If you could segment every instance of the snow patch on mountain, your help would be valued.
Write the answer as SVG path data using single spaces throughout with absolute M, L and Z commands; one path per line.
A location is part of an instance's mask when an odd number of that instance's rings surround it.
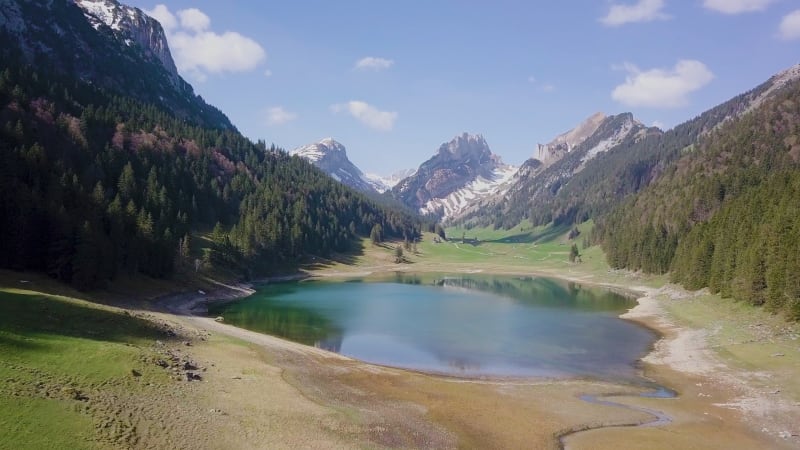
M 298 148 L 291 151 L 289 155 L 297 155 L 313 163 L 316 163 L 320 161 L 328 155 L 335 152 L 340 152 L 346 155 L 346 151 L 343 145 L 339 143 L 332 138 L 326 138 L 316 143 L 310 144 Z
M 423 214 L 441 214 L 443 221 L 456 217 L 467 208 L 483 198 L 502 195 L 510 188 L 510 183 L 517 171 L 517 166 L 503 165 L 494 169 L 489 177 L 479 176 L 471 182 L 443 198 L 435 198 L 428 201 L 419 211 Z
M 403 169 L 392 174 L 387 177 L 372 173 L 368 173 L 364 175 L 365 179 L 370 183 L 371 183 L 376 190 L 381 193 L 385 192 L 391 189 L 404 179 L 413 175 L 417 171 L 414 169 Z
M 760 106 L 764 101 L 772 96 L 774 92 L 780 89 L 790 82 L 799 78 L 800 78 L 800 64 L 798 64 L 778 73 L 770 78 L 769 82 L 771 83 L 770 87 L 762 92 L 759 96 L 752 100 L 746 109 L 739 115 L 742 115 Z
M 538 144 L 536 158 L 542 162 L 546 167 L 556 162 L 595 133 L 607 116 L 603 112 L 598 112 L 589 117 L 576 127 L 558 136 L 547 144 Z
M 329 137 L 318 142 L 300 147 L 291 151 L 290 155 L 298 156 L 307 160 L 336 180 L 355 189 L 369 193 L 382 192 L 383 186 L 377 184 L 367 176 L 348 159 L 345 146 Z
M 110 28 L 115 35 L 130 47 L 137 43 L 146 52 L 157 58 L 170 73 L 172 82 L 176 86 L 180 86 L 181 82 L 173 59 L 171 55 L 163 28 L 159 22 L 147 15 L 139 9 L 122 4 L 115 0 L 74 0 L 75 4 L 81 8 L 87 20 L 95 30 L 99 30 L 104 25 Z
M 630 120 L 626 120 L 622 126 L 616 130 L 614 134 L 608 138 L 600 141 L 597 145 L 589 149 L 581 160 L 583 164 L 597 156 L 600 153 L 607 151 L 616 146 L 621 144 L 635 129 L 639 129 L 641 127 L 641 123 L 631 118 Z
M 121 15 L 117 14 L 118 10 L 121 6 L 110 3 L 103 0 L 78 0 L 76 3 L 83 9 L 86 16 L 90 21 L 95 29 L 98 29 L 102 23 L 117 31 L 121 30 Z

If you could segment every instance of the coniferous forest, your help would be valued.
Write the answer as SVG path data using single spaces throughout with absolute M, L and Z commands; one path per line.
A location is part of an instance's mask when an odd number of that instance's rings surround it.
M 673 280 L 691 289 L 709 288 L 713 292 L 757 305 L 763 305 L 771 311 L 782 311 L 795 318 L 800 318 L 800 163 L 800 83 L 794 81 L 764 103 L 741 117 L 727 122 L 707 134 L 697 144 L 684 148 L 681 156 L 657 181 L 598 221 L 594 237 L 601 241 L 612 266 L 654 273 L 670 272 Z
M 307 162 L 261 142 L 253 143 L 230 127 L 216 127 L 179 117 L 160 107 L 56 73 L 39 73 L 10 47 L 3 49 L 0 71 L 0 235 L 0 268 L 42 271 L 82 289 L 97 287 L 123 273 L 140 273 L 154 277 L 169 277 L 180 263 L 188 263 L 192 231 L 214 229 L 207 261 L 232 268 L 247 276 L 271 264 L 289 264 L 305 254 L 325 255 L 350 250 L 356 237 L 367 236 L 374 225 L 380 224 L 386 237 L 417 237 L 420 226 L 413 215 L 381 204 L 337 183 Z

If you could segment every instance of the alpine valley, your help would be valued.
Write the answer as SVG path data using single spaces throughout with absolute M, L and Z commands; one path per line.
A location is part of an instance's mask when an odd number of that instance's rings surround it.
M 800 64 L 668 130 L 646 125 L 629 111 L 601 112 L 592 104 L 578 115 L 587 119 L 546 143 L 530 143 L 530 157 L 518 166 L 506 164 L 477 128 L 451 137 L 460 125 L 425 146 L 430 157 L 415 167 L 390 168 L 388 177 L 363 172 L 348 156 L 346 144 L 334 136 L 288 150 L 245 136 L 224 112 L 204 100 L 186 79 L 174 38 L 216 39 L 202 10 L 186 8 L 163 24 L 149 15 L 168 8 L 160 3 L 151 13 L 112 0 L 0 0 L 0 448 L 796 448 L 800 443 L 800 276 Z M 331 117 L 390 133 L 399 113 L 353 101 L 329 106 Z M 383 72 L 409 63 L 372 56 L 350 64 L 347 74 L 368 92 Z M 613 4 L 612 12 L 628 14 L 661 2 L 640 1 L 634 6 Z M 307 49 L 298 37 L 289 55 L 301 59 Z M 610 16 L 593 25 L 613 28 L 620 19 Z M 547 94 L 556 87 L 526 82 Z M 636 76 L 664 76 L 627 67 Z M 274 142 L 286 139 L 275 125 Z

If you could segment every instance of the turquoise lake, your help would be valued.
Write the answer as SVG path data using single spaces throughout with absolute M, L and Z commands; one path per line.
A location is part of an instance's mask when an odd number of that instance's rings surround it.
M 551 279 L 477 275 L 463 276 L 397 274 L 342 282 L 314 281 L 275 283 L 258 286 L 254 295 L 236 302 L 212 306 L 209 314 L 223 316 L 226 323 L 322 348 L 375 364 L 462 376 L 558 377 L 567 376 L 586 376 L 607 379 L 636 379 L 636 361 L 647 352 L 657 337 L 652 331 L 616 317 L 636 304 L 634 299 L 609 291 Z

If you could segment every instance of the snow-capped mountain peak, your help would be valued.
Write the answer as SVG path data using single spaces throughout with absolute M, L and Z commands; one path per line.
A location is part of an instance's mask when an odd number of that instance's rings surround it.
M 83 9 L 86 16 L 93 24 L 96 29 L 103 23 L 112 29 L 117 31 L 121 30 L 121 24 L 122 18 L 126 13 L 131 19 L 135 19 L 136 12 L 131 8 L 127 7 L 104 0 L 76 0 L 76 3 Z
M 499 156 L 493 154 L 483 136 L 464 133 L 442 144 L 434 156 L 422 164 L 414 174 L 399 182 L 392 190 L 394 195 L 409 206 L 423 213 L 432 213 L 446 219 L 458 216 L 470 204 L 488 195 L 496 195 L 518 169 L 504 164 Z
M 334 154 L 339 154 L 346 159 L 347 158 L 345 146 L 330 137 L 328 137 L 317 142 L 300 147 L 291 151 L 290 155 L 296 155 L 315 163 Z
M 330 137 L 317 142 L 300 147 L 291 151 L 290 154 L 306 159 L 338 181 L 355 189 L 368 193 L 381 192 L 386 189 L 381 185 L 368 177 L 348 159 L 345 146 Z
M 146 52 L 151 54 L 158 59 L 170 74 L 174 85 L 180 85 L 178 72 L 168 46 L 165 34 L 160 23 L 139 9 L 122 4 L 115 0 L 74 0 L 75 4 L 81 8 L 90 24 L 98 31 L 103 25 L 109 27 L 113 33 L 129 46 L 137 43 Z

